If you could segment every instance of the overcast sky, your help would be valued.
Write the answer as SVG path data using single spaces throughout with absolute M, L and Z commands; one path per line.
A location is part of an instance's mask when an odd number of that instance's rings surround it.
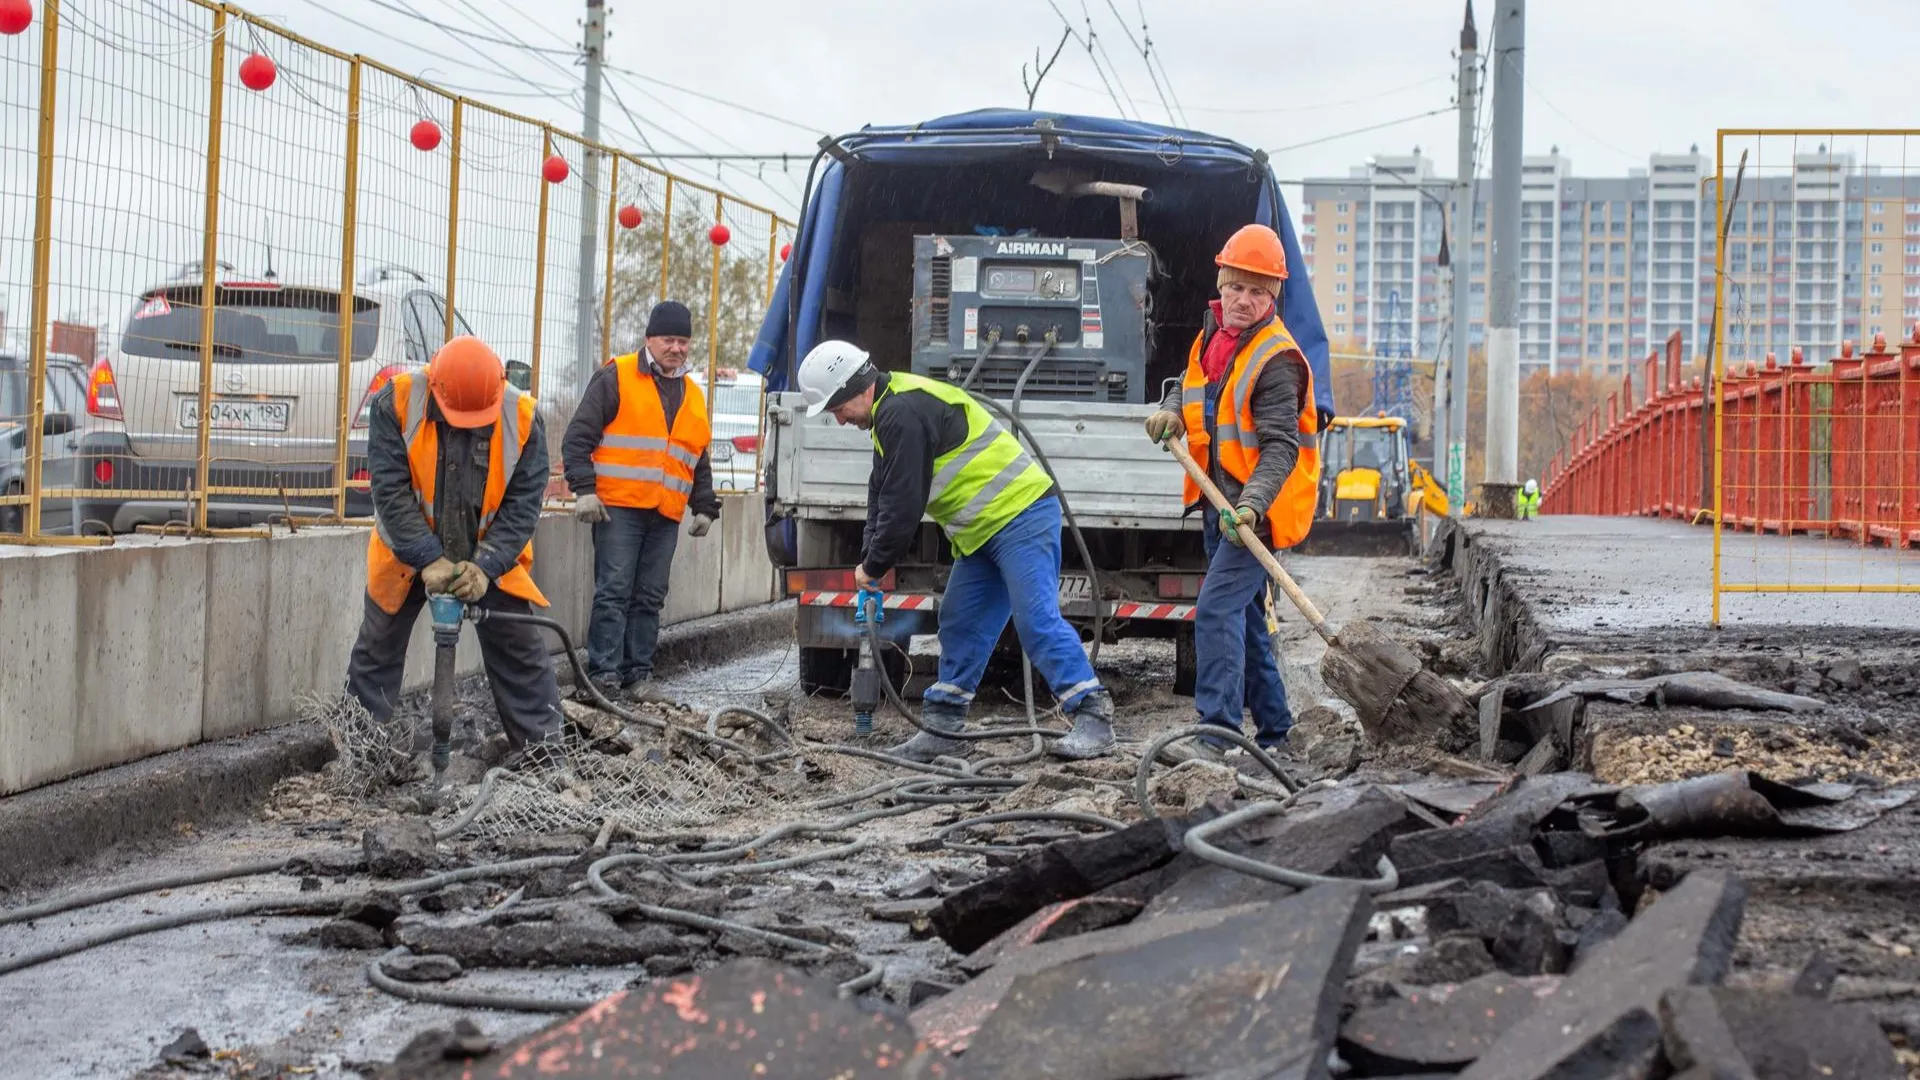
M 1533 0 L 1527 28 L 1526 147 L 1532 153 L 1558 145 L 1582 175 L 1620 174 L 1653 150 L 1682 151 L 1695 142 L 1710 153 L 1716 126 L 1913 126 L 1920 118 L 1899 85 L 1898 61 L 1878 46 L 1920 38 L 1920 4 L 1910 0 L 1607 0 Z M 1168 116 L 1127 31 L 1139 36 L 1143 0 L 972 0 L 968 4 L 889 0 L 739 0 L 673 4 L 612 1 L 609 62 L 676 85 L 749 105 L 819 131 L 843 132 L 870 123 L 906 123 L 983 106 L 1024 104 L 1020 65 L 1059 40 L 1064 13 L 1084 36 L 1088 11 L 1128 111 L 1155 121 Z M 1144 0 L 1144 15 L 1173 94 L 1193 126 L 1273 151 L 1450 106 L 1462 5 L 1452 0 L 1349 0 L 1333 3 Z M 290 27 L 462 86 L 535 96 L 498 99 L 577 127 L 577 74 L 567 60 L 461 40 L 367 0 L 274 0 L 272 12 Z M 806 152 L 808 132 L 654 85 L 625 82 L 619 92 L 658 148 Z M 1372 153 L 1405 153 L 1417 144 L 1449 173 L 1454 167 L 1457 120 L 1450 112 L 1273 155 L 1279 177 L 1339 175 Z M 555 49 L 577 39 L 578 27 L 564 0 L 388 0 L 463 28 Z M 1042 108 L 1112 114 L 1116 109 L 1088 52 L 1070 40 L 1037 99 Z M 606 123 L 614 140 L 637 144 L 619 107 L 609 100 Z M 1475 4 L 1484 56 L 1497 12 L 1493 2 Z

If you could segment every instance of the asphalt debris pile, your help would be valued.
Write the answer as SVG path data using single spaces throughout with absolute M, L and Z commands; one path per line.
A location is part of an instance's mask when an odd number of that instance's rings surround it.
M 1710 778 L 1627 789 L 1573 771 L 1482 781 L 1355 782 L 1254 804 L 1216 797 L 1177 817 L 1154 817 L 1102 835 L 1054 841 L 972 881 L 924 873 L 867 913 L 902 936 L 936 937 L 953 951 L 943 971 L 887 971 L 862 983 L 816 954 L 805 969 L 776 954 L 724 957 L 718 941 L 650 921 L 646 889 L 672 890 L 671 878 L 646 869 L 604 905 L 561 899 L 446 931 L 396 918 L 383 933 L 405 949 L 472 963 L 531 962 L 514 929 L 548 922 L 584 951 L 548 956 L 556 962 L 611 963 L 641 955 L 685 960 L 685 969 L 646 961 L 656 977 L 468 1065 L 424 1068 L 418 1075 L 617 1075 L 644 1062 L 650 1076 L 777 1075 L 1124 1078 L 1459 1075 L 1494 1080 L 1564 1077 L 1901 1077 L 1894 1046 L 1866 1006 L 1833 1000 L 1834 967 L 1816 953 L 1790 986 L 1727 986 L 1748 897 L 1739 877 L 1708 869 L 1650 878 L 1642 857 L 1673 839 L 1730 836 L 1790 837 L 1857 829 L 1903 804 L 1911 792 L 1785 784 L 1736 769 Z

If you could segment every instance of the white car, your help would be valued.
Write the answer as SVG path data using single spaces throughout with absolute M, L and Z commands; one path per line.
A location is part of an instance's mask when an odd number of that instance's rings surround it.
M 746 374 L 716 381 L 708 404 L 713 433 L 709 454 L 715 491 L 751 491 L 758 487 L 758 453 L 761 428 L 762 382 L 756 375 Z
M 294 509 L 330 511 L 340 433 L 339 286 L 284 283 L 269 275 L 247 278 L 221 263 L 215 299 L 210 443 L 212 499 L 208 522 L 217 526 L 258 525 Z M 189 518 L 187 494 L 194 487 L 201 369 L 202 278 L 196 263 L 171 281 L 148 289 L 137 297 L 117 346 L 90 374 L 86 411 L 104 427 L 82 442 L 92 487 L 152 494 L 107 497 L 83 503 L 82 517 L 109 522 L 115 532 Z M 345 379 L 349 405 L 347 479 L 365 481 L 366 421 L 371 397 L 398 373 L 423 368 L 446 337 L 445 300 L 415 271 L 383 266 L 369 271 L 354 287 L 350 362 Z M 368 491 L 349 487 L 346 498 L 349 517 L 371 513 Z M 456 313 L 455 333 L 472 332 Z

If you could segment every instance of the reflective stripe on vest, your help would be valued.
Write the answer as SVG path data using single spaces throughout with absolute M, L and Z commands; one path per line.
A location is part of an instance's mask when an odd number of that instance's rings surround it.
M 1222 470 L 1244 485 L 1251 477 L 1260 457 L 1260 444 L 1251 407 L 1252 393 L 1266 364 L 1276 359 L 1299 363 L 1303 384 L 1296 435 L 1298 453 L 1295 464 L 1266 514 L 1274 548 L 1284 548 L 1299 543 L 1307 534 L 1318 499 L 1320 424 L 1314 405 L 1312 373 L 1308 365 L 1293 358 L 1300 350 L 1277 315 L 1241 344 L 1222 385 L 1214 417 L 1216 431 L 1210 438 L 1206 430 L 1206 393 L 1208 385 L 1201 359 L 1206 333 L 1196 335 L 1183 383 L 1182 410 L 1191 455 L 1204 471 L 1216 457 Z M 1190 506 L 1203 499 L 1198 486 L 1189 477 L 1184 484 L 1184 497 Z
M 957 447 L 936 458 L 926 514 L 944 529 L 956 554 L 966 556 L 979 548 L 1009 521 L 1037 501 L 1053 484 L 1046 472 L 1035 463 L 1012 434 L 1003 428 L 965 391 L 943 382 L 906 373 L 890 374 L 888 388 L 875 399 L 874 410 L 879 410 L 891 395 L 919 391 L 963 410 L 968 426 L 967 438 Z M 876 433 L 872 436 L 876 452 L 884 455 Z
M 424 372 L 399 375 L 393 380 L 393 400 L 405 444 L 414 499 L 429 529 L 434 527 L 433 503 L 439 456 L 438 425 L 428 426 L 430 393 Z M 509 384 L 504 386 L 500 418 L 488 435 L 488 471 L 476 536 L 483 539 L 504 502 L 507 486 L 522 457 L 537 405 L 533 398 Z M 375 602 L 390 615 L 399 611 L 412 586 L 414 571 L 393 556 L 391 534 L 376 505 L 374 529 L 369 539 L 368 590 Z M 502 591 L 544 607 L 548 603 L 530 576 L 534 548 L 530 540 L 517 555 L 514 564 L 494 582 Z
M 606 505 L 655 510 L 672 520 L 682 520 L 692 492 L 695 471 L 711 439 L 711 424 L 704 396 L 695 382 L 685 381 L 682 401 L 670 429 L 654 375 L 643 369 L 640 353 L 614 358 L 620 401 L 617 413 L 608 424 L 592 456 L 596 478 L 596 493 Z

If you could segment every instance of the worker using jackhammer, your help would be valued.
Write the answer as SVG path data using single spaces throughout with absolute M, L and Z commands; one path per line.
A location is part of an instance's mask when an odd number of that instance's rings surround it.
M 1251 525 L 1261 541 L 1277 551 L 1305 538 L 1318 500 L 1318 425 L 1310 367 L 1278 315 L 1278 300 L 1288 272 L 1282 241 L 1271 228 L 1255 224 L 1237 230 L 1216 257 L 1219 299 L 1213 301 L 1193 344 L 1185 377 L 1146 421 L 1147 434 L 1158 443 L 1184 435 L 1192 457 L 1233 504 L 1235 510 L 1203 514 L 1203 541 L 1209 563 L 1194 612 L 1196 659 L 1195 703 L 1201 723 L 1241 731 L 1244 708 L 1253 713 L 1256 746 L 1284 753 L 1293 721 L 1264 609 L 1269 576 L 1238 535 L 1236 523 Z M 1226 741 L 1203 737 L 1191 752 L 1210 758 L 1224 752 Z M 1198 485 L 1188 478 L 1183 492 L 1189 511 L 1205 503 Z
M 704 537 L 721 512 L 714 489 L 708 452 L 712 431 L 706 398 L 695 380 L 686 378 L 692 329 L 690 310 L 677 301 L 662 301 L 649 314 L 643 351 L 613 358 L 593 375 L 562 440 L 565 480 L 575 496 L 575 518 L 593 526 L 595 586 L 588 631 L 588 675 L 609 700 L 660 704 L 673 700 L 652 686 L 653 661 L 681 523 L 691 509 L 690 537 Z
M 1113 704 L 1058 604 L 1062 511 L 1052 478 L 965 389 L 905 372 L 880 372 L 864 351 L 847 342 L 828 340 L 811 349 L 800 365 L 797 381 L 811 416 L 830 411 L 838 423 L 870 431 L 874 449 L 862 550 L 854 576 L 861 589 L 874 588 L 914 543 L 924 513 L 945 531 L 955 557 L 939 610 L 940 674 L 923 696 L 922 731 L 888 753 L 920 762 L 965 751 L 966 742 L 945 736 L 960 731 L 994 647 L 1011 618 L 1023 650 L 1073 725 L 1069 734 L 1048 744 L 1054 756 L 1077 760 L 1107 753 L 1113 747 Z
M 1516 496 L 1517 517 L 1521 520 L 1533 520 L 1537 518 L 1541 501 L 1541 494 L 1536 480 L 1530 478 L 1525 483 L 1524 487 Z
M 368 468 L 375 523 L 369 542 L 363 622 L 349 658 L 346 689 L 381 724 L 389 720 L 400 694 L 409 639 L 427 594 L 448 595 L 480 608 L 522 614 L 549 604 L 531 577 L 532 543 L 550 471 L 543 429 L 533 398 L 507 383 L 503 363 L 485 343 L 470 335 L 447 341 L 423 373 L 399 374 L 373 397 L 368 424 Z M 546 644 L 538 628 L 522 623 L 482 621 L 475 625 L 484 667 L 509 744 L 535 761 L 558 761 L 557 744 L 563 719 L 557 682 Z

